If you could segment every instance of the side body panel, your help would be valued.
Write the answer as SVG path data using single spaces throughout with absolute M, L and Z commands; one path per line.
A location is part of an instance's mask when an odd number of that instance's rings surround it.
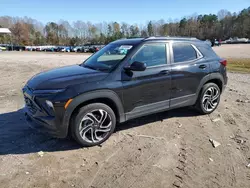
M 167 43 L 161 42 L 166 45 L 166 63 L 160 65 L 148 67 L 145 71 L 140 72 L 132 71 L 126 71 L 121 68 L 121 79 L 123 87 L 123 100 L 124 110 L 126 114 L 126 120 L 138 117 L 155 112 L 168 109 L 169 105 L 171 81 L 169 60 L 169 48 Z M 148 44 L 155 44 L 153 43 L 145 43 Z M 143 46 L 144 44 L 140 45 Z
M 170 107 L 173 108 L 181 107 L 186 106 L 193 105 L 196 101 L 198 93 L 198 88 L 202 79 L 205 77 L 209 78 L 210 68 L 210 61 L 206 60 L 206 58 L 201 54 L 197 59 L 190 61 L 183 62 L 177 63 L 174 62 L 174 56 L 173 51 L 171 46 L 171 71 L 172 85 Z M 194 49 L 197 50 L 195 47 L 194 45 Z

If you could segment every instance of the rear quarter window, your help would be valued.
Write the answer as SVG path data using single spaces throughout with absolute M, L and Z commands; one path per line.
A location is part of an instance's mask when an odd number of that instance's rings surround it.
M 197 49 L 204 55 L 209 58 L 218 58 L 219 57 L 209 45 L 196 45 Z
M 173 43 L 172 45 L 174 58 L 174 62 L 176 63 L 189 61 L 197 59 L 197 53 L 195 49 L 193 48 L 191 44 L 185 43 Z

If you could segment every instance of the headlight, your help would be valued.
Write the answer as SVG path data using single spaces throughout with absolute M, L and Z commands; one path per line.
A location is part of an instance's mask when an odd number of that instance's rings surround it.
M 45 101 L 47 105 L 47 106 L 53 109 L 54 109 L 53 103 L 51 101 L 47 100 Z
M 54 94 L 59 93 L 65 91 L 65 89 L 56 89 L 52 90 L 35 90 L 34 89 L 33 94 Z

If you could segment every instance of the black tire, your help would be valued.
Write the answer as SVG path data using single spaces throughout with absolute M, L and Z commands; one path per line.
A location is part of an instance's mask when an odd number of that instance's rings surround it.
M 88 147 L 99 145 L 107 140 L 111 135 L 114 131 L 116 126 L 116 117 L 113 111 L 110 107 L 105 104 L 101 103 L 91 103 L 93 104 L 89 104 L 81 108 L 78 112 L 73 118 L 73 119 L 71 127 L 71 132 L 72 136 L 77 142 L 83 146 Z M 104 138 L 101 140 L 97 142 L 92 142 L 92 143 L 85 140 L 83 138 L 80 134 L 80 127 L 82 124 L 81 122 L 87 113 L 92 113 L 90 112 L 97 111 L 97 113 L 99 109 L 100 110 L 107 112 L 107 117 L 111 120 L 111 124 L 109 132 L 106 132 Z M 93 133 L 95 126 L 90 126 L 92 127 L 90 131 L 87 133 L 89 134 Z M 86 125 L 83 126 L 86 127 Z M 85 138 L 86 139 L 87 135 Z
M 220 101 L 221 91 L 217 84 L 213 83 L 208 83 L 204 85 L 201 90 L 200 94 L 198 98 L 195 106 L 196 108 L 200 113 L 205 115 L 206 114 L 211 114 L 218 106 Z M 206 109 L 203 104 L 203 100 L 205 93 L 209 90 L 211 90 L 211 88 L 215 88 L 219 93 L 218 92 L 218 97 L 215 102 L 217 103 L 214 108 L 210 110 L 206 110 Z

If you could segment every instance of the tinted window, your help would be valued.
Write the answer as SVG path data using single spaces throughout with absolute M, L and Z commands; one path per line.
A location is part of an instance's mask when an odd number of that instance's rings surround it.
M 130 50 L 131 49 L 134 47 L 132 45 L 112 44 L 112 43 L 107 45 L 100 50 L 94 54 L 83 63 L 82 66 L 92 69 L 102 71 L 109 71 L 113 68 L 125 58 Z
M 166 45 L 164 44 L 147 44 L 140 48 L 139 50 L 133 57 L 131 63 L 135 62 L 136 61 L 146 63 L 147 67 L 153 66 L 162 65 L 166 64 Z
M 197 58 L 197 54 L 195 50 L 190 44 L 180 43 L 173 43 L 173 48 L 174 58 L 174 62 L 181 62 L 193 60 Z

